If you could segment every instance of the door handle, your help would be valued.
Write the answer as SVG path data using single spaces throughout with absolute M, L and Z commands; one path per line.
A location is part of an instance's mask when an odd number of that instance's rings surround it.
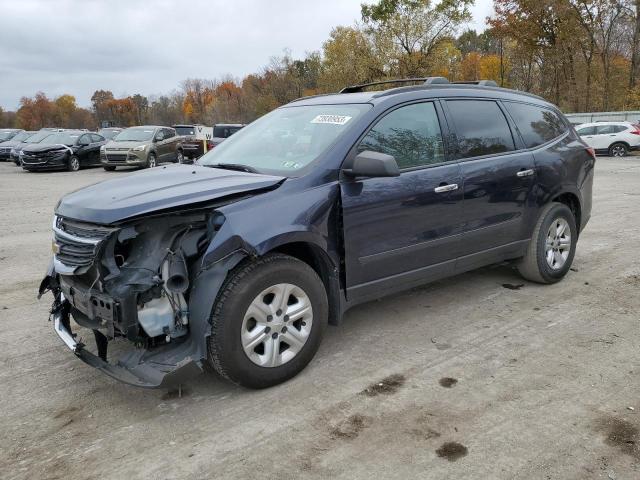
M 534 175 L 534 173 L 535 173 L 533 169 L 528 169 L 524 170 L 520 170 L 515 174 L 519 177 L 525 177 Z
M 458 184 L 445 184 L 447 185 L 442 185 L 435 188 L 434 187 L 434 192 L 437 193 L 442 193 L 452 191 L 454 191 L 458 189 Z

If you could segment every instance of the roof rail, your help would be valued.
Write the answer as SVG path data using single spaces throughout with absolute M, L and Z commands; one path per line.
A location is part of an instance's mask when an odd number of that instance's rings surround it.
M 372 86 L 396 83 L 409 83 L 422 82 L 423 85 L 440 84 L 446 84 L 451 83 L 444 77 L 419 77 L 417 78 L 411 78 L 390 80 L 374 82 L 350 86 L 344 88 L 338 93 L 351 93 L 362 92 L 364 88 Z
M 465 81 L 458 81 L 452 82 L 450 83 L 457 84 L 466 84 L 470 85 L 489 86 L 498 87 L 498 83 L 493 80 L 488 80 L 484 79 L 486 80 Z

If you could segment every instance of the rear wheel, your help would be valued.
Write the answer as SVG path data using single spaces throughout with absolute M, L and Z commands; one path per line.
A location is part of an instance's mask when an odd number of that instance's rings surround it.
M 575 218 L 573 212 L 564 204 L 553 202 L 544 208 L 537 223 L 526 254 L 518 264 L 517 268 L 523 277 L 534 282 L 548 284 L 557 282 L 563 278 L 570 269 L 574 257 L 577 238 L 577 230 Z
M 105 166 L 103 167 L 105 171 L 110 171 L 108 172 L 114 171 L 116 170 L 116 166 Z
M 212 334 L 209 340 L 209 362 L 220 375 L 235 383 L 251 388 L 266 388 L 288 380 L 305 368 L 317 351 L 328 319 L 328 301 L 322 281 L 310 266 L 290 256 L 279 254 L 272 254 L 237 268 L 230 276 L 222 287 L 212 313 Z
M 609 148 L 609 156 L 616 157 L 622 157 L 626 156 L 628 152 L 628 148 L 625 144 L 621 143 L 613 143 Z
M 79 170 L 80 168 L 80 163 L 79 159 L 76 155 L 72 155 L 69 159 L 67 166 L 68 171 L 74 172 Z

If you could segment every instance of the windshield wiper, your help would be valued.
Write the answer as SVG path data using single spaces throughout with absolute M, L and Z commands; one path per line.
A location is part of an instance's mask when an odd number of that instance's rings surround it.
M 260 173 L 254 168 L 246 165 L 240 164 L 234 164 L 226 163 L 222 164 L 218 163 L 220 164 L 216 164 L 204 165 L 212 168 L 216 168 L 230 170 L 247 172 L 248 173 Z

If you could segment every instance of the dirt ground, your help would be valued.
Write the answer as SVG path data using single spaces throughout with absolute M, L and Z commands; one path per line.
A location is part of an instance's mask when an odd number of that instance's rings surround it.
M 47 320 L 50 299 L 36 300 L 36 288 L 50 258 L 50 226 L 53 208 L 61 194 L 124 172 L 108 173 L 97 169 L 71 173 L 27 173 L 9 163 L 0 164 L 0 378 L 0 477 L 7 479 L 80 479 L 339 478 L 528 479 L 640 479 L 640 253 L 640 158 L 598 158 L 592 219 L 579 241 L 573 269 L 563 282 L 549 287 L 525 282 L 508 265 L 486 268 L 370 303 L 349 311 L 342 326 L 329 328 L 317 357 L 301 375 L 284 385 L 259 392 L 232 386 L 212 376 L 202 376 L 184 387 L 182 398 L 175 392 L 143 390 L 117 383 L 79 361 L 60 343 Z

